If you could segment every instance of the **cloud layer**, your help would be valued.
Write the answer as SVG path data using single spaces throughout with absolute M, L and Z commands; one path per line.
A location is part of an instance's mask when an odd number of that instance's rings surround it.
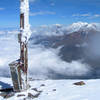
M 76 17 L 82 17 L 95 18 L 99 18 L 100 16 L 100 14 L 91 14 L 88 13 L 84 14 L 74 14 L 71 16 Z
M 35 45 L 32 43 L 33 41 L 29 44 L 29 75 L 33 78 L 43 78 L 41 79 L 47 78 L 51 78 L 55 79 L 57 78 L 61 78 L 60 76 L 66 77 L 67 78 L 69 76 L 84 76 L 90 73 L 90 67 L 86 64 L 84 64 L 79 61 L 73 61 L 69 63 L 64 61 L 58 56 L 59 50 L 60 49 L 48 49 L 40 45 Z M 9 77 L 10 75 L 10 69 L 8 65 L 10 63 L 15 60 L 19 59 L 19 45 L 17 41 L 17 31 L 10 31 L 6 32 L 8 31 L 1 33 L 0 34 L 0 51 L 0 76 L 4 76 Z
M 0 8 L 0 10 L 4 10 L 6 8 Z
M 41 11 L 39 12 L 30 12 L 30 16 L 34 16 L 41 15 L 55 15 L 56 13 L 55 12 L 47 11 Z
M 29 0 L 29 2 L 35 2 L 37 0 Z

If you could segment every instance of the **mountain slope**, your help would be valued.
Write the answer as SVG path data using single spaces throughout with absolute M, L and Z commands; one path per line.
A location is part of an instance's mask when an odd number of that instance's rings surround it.
M 79 60 L 83 63 L 88 64 L 91 68 L 91 75 L 87 75 L 86 77 L 82 76 L 85 78 L 88 78 L 88 76 L 94 78 L 98 78 L 100 75 L 99 73 L 100 69 L 100 60 L 99 62 L 100 56 L 100 44 L 99 46 L 100 41 L 99 36 L 100 38 L 99 24 L 91 23 L 93 24 L 84 23 L 80 22 L 78 23 L 74 23 L 71 25 L 65 28 L 65 26 L 64 25 L 64 29 L 63 26 L 56 26 L 56 28 L 53 26 L 56 31 L 56 34 L 59 34 L 57 35 L 52 35 L 52 32 L 51 35 L 43 35 L 37 36 L 36 41 L 35 39 L 36 38 L 31 37 L 30 42 L 31 40 L 31 45 L 33 44 L 37 45 L 40 44 L 46 47 L 47 48 L 53 48 L 55 49 L 60 48 L 59 51 L 59 55 L 61 59 L 67 62 L 77 61 Z M 35 42 L 32 42 L 34 38 Z M 64 30 L 62 32 L 61 29 L 62 29 Z M 52 29 L 53 28 L 49 29 L 52 30 Z M 61 31 L 61 35 L 60 32 L 60 30 Z

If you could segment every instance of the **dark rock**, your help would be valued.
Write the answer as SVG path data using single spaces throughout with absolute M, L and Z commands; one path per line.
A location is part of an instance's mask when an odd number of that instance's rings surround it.
M 21 94 L 17 95 L 17 97 L 21 97 L 26 95 L 24 94 Z
M 53 91 L 56 91 L 56 89 L 53 89 Z
M 33 90 L 37 92 L 41 92 L 43 91 L 39 91 L 37 88 L 33 88 L 30 90 Z
M 8 93 L 9 92 L 4 92 L 0 94 L 0 96 L 1 96 L 6 99 L 10 98 L 10 97 L 14 96 L 14 92 Z
M 38 92 L 37 88 L 33 88 L 30 90 L 33 90 L 37 92 Z
M 0 92 L 13 92 L 14 91 L 13 88 L 7 88 L 3 89 L 0 89 Z
M 30 93 L 28 93 L 28 98 L 30 98 L 34 99 L 35 98 L 34 95 L 33 95 Z
M 39 85 L 42 87 L 43 87 L 46 85 L 44 84 Z
M 74 85 L 78 85 L 81 86 L 86 84 L 82 81 L 74 83 Z

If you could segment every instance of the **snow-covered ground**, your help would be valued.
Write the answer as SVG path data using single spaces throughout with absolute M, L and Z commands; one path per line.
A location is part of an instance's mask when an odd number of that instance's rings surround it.
M 94 79 L 90 80 L 83 80 L 86 83 L 86 85 L 80 86 L 73 85 L 73 83 L 77 82 L 82 81 L 82 80 L 37 80 L 31 81 L 29 82 L 31 86 L 31 88 L 37 88 L 38 91 L 42 91 L 38 98 L 34 98 L 34 100 L 99 100 L 100 96 L 100 79 L 96 80 L 97 79 Z M 3 99 L 5 98 L 0 97 L 0 100 L 24 100 L 23 98 L 25 98 L 29 92 L 30 93 L 36 94 L 34 90 L 33 92 L 30 88 L 28 91 L 20 93 L 17 93 L 12 97 L 7 99 Z M 11 80 L 10 78 L 6 78 L 0 77 L 0 86 L 3 86 L 3 84 L 6 85 L 4 84 L 12 85 Z M 17 95 L 19 95 L 20 94 L 20 95 L 25 94 L 25 96 L 17 97 Z M 27 98 L 26 100 L 33 100 Z

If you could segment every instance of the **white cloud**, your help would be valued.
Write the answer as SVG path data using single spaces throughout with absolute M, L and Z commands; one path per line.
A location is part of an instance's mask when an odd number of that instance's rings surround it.
M 0 8 L 0 10 L 4 10 L 6 8 Z
M 44 15 L 55 15 L 56 13 L 55 12 L 47 11 L 39 11 L 41 12 L 36 12 L 32 13 L 31 11 L 30 16 L 31 16 Z
M 29 0 L 29 2 L 35 2 L 37 0 Z
M 100 17 L 100 14 L 95 14 L 94 17 L 96 18 Z
M 66 18 L 66 16 L 61 16 L 61 18 Z
M 55 6 L 55 3 L 52 3 L 49 5 L 54 6 Z
M 88 17 L 92 15 L 88 14 L 74 14 L 71 16 L 76 17 Z
M 58 55 L 59 50 L 55 49 L 47 49 L 39 47 L 33 47 L 35 48 L 28 51 L 30 51 L 29 54 L 30 55 L 29 58 L 29 67 L 30 65 L 29 70 L 31 76 L 32 74 L 32 77 L 37 78 L 48 78 L 48 76 L 52 75 L 52 78 L 55 77 L 60 74 L 61 75 L 65 75 L 66 77 L 69 76 L 83 76 L 88 73 L 89 73 L 90 68 L 89 67 L 89 66 L 85 64 L 81 64 L 83 63 L 77 61 L 73 61 L 70 63 L 64 61 L 60 59 L 60 57 Z M 54 74 L 52 73 L 53 71 L 54 73 Z
M 100 14 L 90 14 L 86 13 L 88 14 L 74 14 L 71 16 L 76 17 L 85 17 L 92 18 L 96 18 L 100 17 Z
M 29 48 L 29 74 L 34 78 L 49 78 L 50 75 L 54 75 L 55 78 L 57 74 L 64 75 L 67 77 L 68 76 L 75 76 L 73 75 L 79 76 L 87 74 L 89 72 L 89 68 L 88 65 L 84 64 L 80 63 L 82 62 L 74 61 L 70 63 L 64 61 L 60 59 L 59 55 L 58 57 L 59 49 L 48 49 L 39 45 L 35 46 L 34 44 L 32 48 Z M 1 52 L 0 53 L 0 76 L 8 76 L 6 77 L 10 76 L 10 70 L 8 64 L 15 60 L 19 58 L 19 43 L 17 41 L 17 35 L 15 30 L 15 32 L 14 31 L 12 32 L 5 32 L 5 34 L 1 35 L 0 38 L 0 51 L 3 51 Z M 54 74 L 51 73 L 54 72 Z M 15 33 L 16 34 L 12 34 L 14 33 Z M 29 46 L 31 45 L 30 43 Z M 53 79 L 53 76 L 52 77 Z

